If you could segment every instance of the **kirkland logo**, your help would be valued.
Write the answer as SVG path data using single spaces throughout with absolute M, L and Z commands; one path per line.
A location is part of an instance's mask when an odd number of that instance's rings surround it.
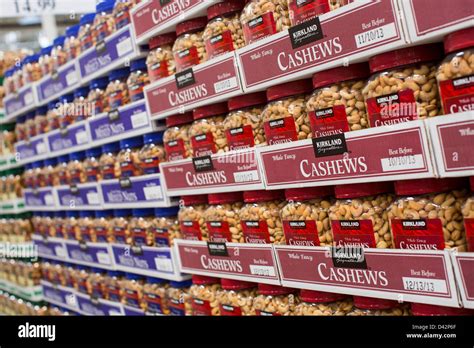
M 423 229 L 427 229 L 427 224 L 425 220 L 403 220 L 402 223 L 403 228 L 409 230 Z
M 184 49 L 186 50 L 183 50 L 179 52 L 178 53 L 179 58 L 181 58 L 185 57 L 189 55 L 190 51 L 189 49 Z
M 387 103 L 397 102 L 399 101 L 399 97 L 398 93 L 394 93 L 396 94 L 387 95 L 375 98 L 378 105 L 382 104 Z
M 257 221 L 246 221 L 245 223 L 247 227 L 252 228 L 258 228 L 259 226 L 259 222 Z
M 291 221 L 290 220 L 289 225 L 291 228 L 296 228 L 296 229 L 300 228 L 302 229 L 306 228 L 306 222 L 304 221 Z
M 285 121 L 283 120 L 285 119 L 279 119 L 277 120 L 269 121 L 269 126 L 272 128 L 276 128 L 284 126 Z
M 332 117 L 334 112 L 333 113 L 333 108 L 327 108 L 325 109 L 317 110 L 315 113 L 317 118 L 319 118 Z
M 263 17 L 261 16 L 258 17 L 248 22 L 248 26 L 251 28 L 252 28 L 259 25 L 263 23 Z
M 343 229 L 360 229 L 360 222 L 358 221 L 340 221 L 340 228 Z
M 204 134 L 200 135 L 195 136 L 194 140 L 195 139 L 197 141 L 202 141 L 207 139 L 207 134 Z
M 242 127 L 237 127 L 239 128 L 234 128 L 230 129 L 230 134 L 232 135 L 236 135 L 243 134 L 244 131 Z
M 211 38 L 210 40 L 211 44 L 214 44 L 219 42 L 223 40 L 223 38 L 222 34 L 218 34 L 220 35 L 217 35 Z
M 209 226 L 214 227 L 222 227 L 222 222 L 218 221 L 212 221 L 208 223 L 211 225 Z

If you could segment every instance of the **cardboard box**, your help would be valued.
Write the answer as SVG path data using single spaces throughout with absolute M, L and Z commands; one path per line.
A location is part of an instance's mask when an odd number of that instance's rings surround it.
M 436 177 L 430 153 L 427 134 L 423 121 L 418 120 L 404 123 L 393 126 L 386 126 L 351 132 L 344 133 L 344 137 L 338 136 L 313 139 L 262 147 L 258 148 L 259 158 L 262 164 L 266 189 L 277 189 L 357 183 L 425 178 Z M 286 170 L 277 170 L 284 167 Z
M 175 30 L 177 24 L 182 21 L 206 15 L 206 8 L 220 1 L 214 0 L 155 0 L 153 1 L 146 1 L 133 8 L 131 12 L 131 19 L 134 30 L 134 35 L 137 43 L 142 44 L 147 43 L 150 38 L 160 34 L 171 32 Z
M 258 161 L 255 148 L 245 150 L 231 151 L 226 153 L 192 159 L 187 159 L 160 163 L 160 171 L 164 178 L 163 182 L 166 194 L 172 196 L 242 191 L 264 189 L 264 186 L 261 167 Z M 200 166 L 201 162 L 197 163 L 197 161 L 202 161 L 210 168 L 201 170 L 196 170 L 196 166 Z
M 185 70 L 172 76 L 161 79 L 145 87 L 145 96 L 149 115 L 153 119 L 160 119 L 190 110 L 200 106 L 226 101 L 232 97 L 243 93 L 234 53 L 233 51 L 206 62 Z
M 353 262 L 345 267 L 341 266 L 337 267 L 333 264 L 341 261 L 336 252 L 332 253 L 329 247 L 301 247 L 281 245 L 274 245 L 283 286 L 369 297 L 388 299 L 406 302 L 414 302 L 454 307 L 460 307 L 449 251 L 426 251 L 379 249 L 365 249 L 359 260 Z
M 401 9 L 402 9 L 410 41 L 414 43 L 421 43 L 437 41 L 441 41 L 445 35 L 458 30 L 469 27 L 474 26 L 474 10 L 472 2 L 468 1 L 420 0 L 399 0 Z
M 403 47 L 406 43 L 397 7 L 396 0 L 375 1 L 371 0 L 362 0 L 349 4 L 337 10 L 319 16 L 319 26 L 320 36 L 314 36 L 317 40 L 305 44 L 294 49 L 288 31 L 281 32 L 259 41 L 236 51 L 244 88 L 246 92 L 261 90 L 274 85 L 294 80 L 311 77 L 315 72 L 361 61 L 366 61 L 373 55 Z M 310 26 L 306 31 L 315 31 Z M 307 22 L 318 27 L 318 23 Z
M 446 115 L 434 118 L 426 121 L 427 127 L 429 128 L 433 150 L 433 156 L 436 161 L 437 171 L 441 177 L 449 177 L 474 176 L 474 111 L 462 112 L 464 113 Z

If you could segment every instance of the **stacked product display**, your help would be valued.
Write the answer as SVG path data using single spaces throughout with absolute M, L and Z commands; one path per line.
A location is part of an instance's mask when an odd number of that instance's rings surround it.
M 0 242 L 35 244 L 40 262 L 0 260 L 0 277 L 21 287 L 42 286 L 44 303 L 24 304 L 0 285 L 0 311 L 9 314 L 67 315 L 346 316 L 474 315 L 474 284 L 463 280 L 474 260 L 474 158 L 472 152 L 474 48 L 474 30 L 468 14 L 424 34 L 416 31 L 420 14 L 405 1 L 295 1 L 291 0 L 167 1 L 105 0 L 47 47 L 4 72 L 6 123 L 1 126 L 0 158 L 15 157 L 17 166 L 7 166 L 0 176 Z

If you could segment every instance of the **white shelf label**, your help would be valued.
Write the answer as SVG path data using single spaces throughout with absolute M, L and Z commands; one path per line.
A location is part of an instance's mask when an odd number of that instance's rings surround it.
M 116 45 L 117 51 L 117 53 L 119 57 L 124 55 L 127 54 L 132 51 L 132 43 L 131 38 L 126 38 L 126 39 L 120 42 Z
M 419 169 L 424 167 L 424 162 L 423 157 L 420 153 L 416 155 L 412 155 L 395 157 L 383 158 L 382 157 L 381 162 L 382 168 L 384 172 L 396 171 L 405 170 L 415 169 Z
M 66 304 L 73 307 L 78 307 L 77 299 L 75 295 L 76 294 L 70 294 L 66 296 Z
M 110 265 L 111 263 L 111 259 L 109 254 L 104 252 L 98 252 L 96 255 L 99 263 L 102 264 Z
M 45 203 L 47 206 L 51 206 L 54 205 L 54 199 L 52 194 L 47 194 L 46 196 L 45 194 L 44 201 L 45 199 Z
M 355 35 L 355 39 L 357 48 L 361 48 L 380 42 L 385 41 L 389 39 L 397 36 L 397 32 L 396 30 L 395 23 L 391 23 L 386 25 L 369 30 Z
M 43 142 L 39 142 L 36 146 L 36 150 L 37 154 L 41 154 L 46 152 L 46 144 Z
M 172 273 L 173 271 L 173 267 L 171 259 L 165 258 L 155 258 L 155 265 L 157 270 L 163 272 Z
M 66 250 L 66 249 L 60 246 L 56 246 L 55 248 L 55 252 L 56 256 L 62 258 L 66 258 L 67 255 Z
M 147 201 L 156 200 L 160 200 L 163 198 L 163 194 L 160 186 L 152 186 L 148 187 L 145 187 L 144 190 L 144 194 Z
M 68 86 L 70 86 L 76 83 L 78 80 L 77 74 L 75 70 L 70 72 L 66 75 L 66 82 Z
M 30 92 L 24 95 L 24 103 L 25 105 L 29 105 L 29 104 L 33 103 L 33 94 Z
M 251 171 L 237 172 L 233 174 L 235 182 L 239 183 L 242 182 L 246 182 L 255 181 L 259 179 L 258 173 L 255 169 Z
M 250 265 L 250 271 L 252 275 L 267 276 L 267 277 L 274 276 L 276 275 L 275 270 L 276 269 L 272 266 L 254 265 Z
M 237 85 L 237 78 L 235 77 L 234 77 L 221 81 L 215 83 L 214 86 L 215 93 L 219 93 L 236 87 Z
M 406 277 L 402 278 L 404 289 L 415 292 L 428 293 L 447 293 L 447 285 L 445 280 L 437 279 L 418 278 Z
M 87 132 L 84 129 L 83 131 L 77 132 L 76 135 L 76 142 L 79 144 L 83 144 L 88 142 Z
M 100 204 L 99 197 L 99 196 L 97 192 L 88 192 L 87 195 L 87 200 L 89 205 L 96 205 Z
M 132 129 L 143 127 L 148 125 L 148 120 L 147 113 L 145 110 L 144 112 L 138 113 L 131 116 Z

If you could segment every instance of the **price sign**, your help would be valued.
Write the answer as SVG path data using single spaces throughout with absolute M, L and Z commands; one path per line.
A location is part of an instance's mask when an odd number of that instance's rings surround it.
M 83 0 L 79 1 L 69 0 L 2 0 L 1 3 L 2 11 L 0 11 L 0 17 L 15 17 L 29 15 L 54 14 L 65 14 L 86 13 L 95 11 L 95 0 Z

